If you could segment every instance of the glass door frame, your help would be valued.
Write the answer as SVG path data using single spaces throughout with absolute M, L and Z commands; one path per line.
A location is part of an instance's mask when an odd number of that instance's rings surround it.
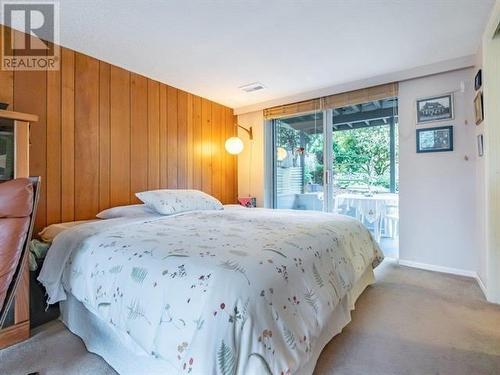
M 334 160 L 333 153 L 333 109 L 325 109 L 321 110 L 313 111 L 309 113 L 322 113 L 323 141 L 323 163 L 324 167 L 323 176 L 323 212 L 333 212 L 334 208 L 333 170 L 333 164 Z M 280 119 L 274 119 L 270 120 L 271 126 L 271 131 L 269 135 L 270 140 L 271 168 L 270 176 L 272 181 L 271 188 L 271 208 L 277 208 L 278 197 L 277 196 L 277 166 L 276 143 L 277 121 Z
M 323 212 L 334 212 L 334 190 L 333 177 L 334 175 L 333 170 L 334 166 L 333 143 L 333 109 L 325 109 L 323 112 L 323 120 L 324 142 L 323 146 L 324 164 L 323 188 L 324 194 L 324 203 Z
M 334 114 L 334 108 L 325 109 L 309 112 L 310 113 L 322 113 L 323 125 L 323 163 L 324 167 L 323 178 L 323 212 L 334 212 L 335 208 L 334 183 L 334 161 L 333 146 L 334 124 L 333 118 Z M 276 179 L 277 175 L 276 144 L 277 119 L 269 120 L 271 130 L 268 138 L 270 141 L 267 147 L 271 157 L 271 167 L 267 175 L 272 181 L 270 188 L 270 206 L 277 209 L 277 183 Z M 395 134 L 396 128 L 395 117 L 397 114 L 397 108 L 395 113 L 389 117 L 388 122 L 390 134 L 390 142 L 389 146 L 390 150 L 390 192 L 395 193 L 396 189 L 396 138 Z

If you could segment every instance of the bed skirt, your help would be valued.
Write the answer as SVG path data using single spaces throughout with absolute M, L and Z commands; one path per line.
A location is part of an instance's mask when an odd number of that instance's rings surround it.
M 100 356 L 121 375 L 152 374 L 175 374 L 177 369 L 167 361 L 153 357 L 147 353 L 128 336 L 89 311 L 85 306 L 69 293 L 67 293 L 67 300 L 60 303 L 61 313 L 61 319 L 68 329 L 83 340 L 88 351 Z M 312 374 L 318 359 L 323 349 L 333 337 L 340 333 L 345 326 L 351 321 L 351 312 L 354 308 L 355 302 L 368 285 L 372 284 L 375 280 L 372 268 L 368 267 L 355 285 L 336 307 L 329 325 L 322 330 L 322 334 L 318 339 L 309 360 L 298 370 L 297 374 Z M 244 375 L 261 374 L 260 369 L 253 372 L 248 372 Z

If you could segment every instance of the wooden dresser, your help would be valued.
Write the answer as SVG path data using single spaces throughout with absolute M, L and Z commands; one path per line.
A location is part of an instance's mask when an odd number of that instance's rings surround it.
M 30 140 L 29 135 L 30 123 L 38 122 L 38 116 L 34 115 L 4 110 L 0 110 L 0 180 L 23 177 L 29 177 L 29 150 Z M 29 274 L 28 263 L 25 261 L 21 283 L 16 294 L 11 316 L 4 328 L 0 330 L 0 349 L 4 348 L 27 339 L 30 333 L 29 298 Z

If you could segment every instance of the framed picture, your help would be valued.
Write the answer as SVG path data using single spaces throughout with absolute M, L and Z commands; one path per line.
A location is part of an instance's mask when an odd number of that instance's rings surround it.
M 476 91 L 480 89 L 482 85 L 482 70 L 480 69 L 477 73 L 475 77 L 474 83 L 474 87 Z
M 484 147 L 483 134 L 481 134 L 477 136 L 478 150 L 478 156 L 481 157 L 484 155 Z
M 483 99 L 483 95 L 482 92 L 478 92 L 474 100 L 475 117 L 475 121 L 476 125 L 479 125 L 484 119 Z
M 416 137 L 417 153 L 440 152 L 453 151 L 453 126 L 444 126 L 442 127 L 428 128 L 416 130 Z
M 421 99 L 417 99 L 416 103 L 417 115 L 417 124 L 419 124 L 431 122 L 442 121 L 453 119 L 453 93 L 444 95 Z

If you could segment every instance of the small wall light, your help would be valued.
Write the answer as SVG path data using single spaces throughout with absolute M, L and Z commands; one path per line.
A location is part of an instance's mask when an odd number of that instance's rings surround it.
M 244 147 L 244 145 L 241 139 L 237 137 L 231 137 L 226 140 L 225 144 L 225 148 L 227 152 L 233 155 L 237 155 L 241 153 Z
M 244 147 L 243 141 L 238 137 L 231 137 L 226 140 L 225 144 L 225 148 L 227 152 L 233 155 L 237 155 L 241 153 L 243 151 Z M 253 135 L 252 126 L 248 129 L 242 126 L 237 124 L 238 127 L 246 131 L 249 135 L 249 139 L 253 141 Z

